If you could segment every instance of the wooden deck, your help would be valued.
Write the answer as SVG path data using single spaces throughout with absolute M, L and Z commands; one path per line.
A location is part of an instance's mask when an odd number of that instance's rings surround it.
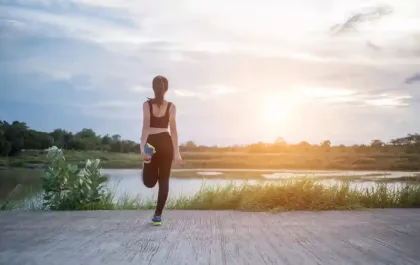
M 288 264 L 292 265 L 309 264 L 329 264 L 333 265 L 368 264 L 420 264 L 420 209 L 394 209 L 388 210 L 313 212 L 291 212 L 275 214 L 222 211 L 165 211 L 164 227 L 154 227 L 150 225 L 151 211 L 105 211 L 83 212 L 0 212 L 0 264 L 9 265 L 47 265 L 146 264 L 195 264 L 234 265 L 253 264 Z

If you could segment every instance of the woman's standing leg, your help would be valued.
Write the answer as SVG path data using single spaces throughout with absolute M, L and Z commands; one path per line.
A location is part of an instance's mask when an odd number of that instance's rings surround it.
M 162 143 L 164 144 L 162 149 L 162 155 L 159 161 L 159 167 L 158 171 L 159 171 L 158 177 L 159 187 L 157 205 L 155 213 L 156 216 L 160 216 L 162 213 L 167 200 L 168 195 L 169 191 L 169 180 L 171 171 L 173 156 L 173 149 L 171 137 L 168 133 L 167 135 L 163 135 Z
M 161 216 L 165 205 L 166 203 L 169 191 L 169 182 L 171 167 L 171 165 L 167 165 L 167 163 L 166 163 L 159 168 L 159 179 L 158 177 L 159 187 L 157 205 L 155 213 L 156 216 Z

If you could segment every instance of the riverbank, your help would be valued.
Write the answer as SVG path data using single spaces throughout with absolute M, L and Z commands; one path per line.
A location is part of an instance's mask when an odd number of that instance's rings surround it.
M 230 210 L 253 211 L 284 211 L 307 210 L 333 210 L 373 208 L 420 208 L 420 185 L 408 185 L 402 188 L 391 189 L 384 183 L 378 183 L 375 189 L 353 190 L 348 182 L 326 185 L 316 180 L 310 179 L 301 179 L 299 180 L 280 180 L 251 185 L 246 183 L 242 185 L 210 186 L 204 184 L 195 195 L 187 197 L 181 196 L 168 200 L 167 209 L 200 210 Z M 155 199 L 147 198 L 123 196 L 116 201 L 111 195 L 98 204 L 87 205 L 83 210 L 151 209 L 155 208 Z
M 420 154 L 394 153 L 368 152 L 369 153 L 343 152 L 336 150 L 332 151 L 295 152 L 275 153 L 258 153 L 236 152 L 182 152 L 184 162 L 181 168 L 187 169 L 204 168 L 215 168 L 228 169 L 232 168 L 251 169 L 277 169 L 328 170 L 369 170 L 392 171 L 415 171 L 420 170 Z M 65 153 L 67 161 L 73 164 L 83 165 L 87 159 L 100 159 L 103 168 L 112 169 L 133 169 L 142 167 L 142 162 L 139 154 L 129 153 L 118 153 L 98 151 L 76 151 L 66 150 Z M 15 167 L 37 168 L 44 167 L 45 157 L 45 152 L 39 151 L 23 151 L 19 155 L 8 158 L 0 157 L 0 168 Z
M 386 184 L 389 189 L 406 185 L 420 185 L 420 178 L 417 172 L 401 172 L 343 171 L 325 171 L 287 170 L 275 171 L 269 170 L 223 169 L 174 169 L 171 175 L 169 197 L 174 198 L 179 196 L 190 197 L 199 192 L 203 185 L 211 186 L 215 187 L 233 184 L 237 185 L 248 184 L 257 184 L 279 180 L 298 180 L 304 178 L 310 178 L 328 186 L 334 184 L 345 182 L 350 183 L 350 188 L 359 190 L 375 188 L 379 182 Z M 3 205 L 4 201 L 10 198 L 14 200 L 24 200 L 42 192 L 42 177 L 44 174 L 43 170 L 39 170 L 19 168 L 15 168 L 12 170 L 0 171 L 0 206 Z M 153 189 L 146 188 L 141 181 L 141 170 L 137 169 L 103 169 L 101 173 L 108 177 L 107 186 L 111 189 L 114 199 L 119 199 L 120 197 L 131 198 L 150 198 L 157 195 L 157 188 Z M 34 209 L 31 205 L 29 208 Z M 19 201 L 19 205 L 23 204 Z
M 198 191 L 190 196 L 170 196 L 167 205 L 167 209 L 186 210 L 230 210 L 253 211 L 335 210 L 351 210 L 369 208 L 420 208 L 420 183 L 397 186 L 390 186 L 385 183 L 378 182 L 374 187 L 359 189 L 353 188 L 350 181 L 338 182 L 329 185 L 313 179 L 296 179 L 294 180 L 280 180 L 252 183 L 244 183 L 240 185 L 230 184 L 222 186 L 214 185 L 209 185 L 204 182 Z M 155 208 L 155 196 L 131 196 L 127 193 L 117 197 L 113 190 L 109 190 L 100 201 L 84 205 L 77 210 L 130 210 L 151 209 Z M 3 210 L 28 210 L 35 211 L 42 210 L 42 194 L 34 199 L 28 198 L 17 200 L 10 199 L 7 203 L 0 205 Z

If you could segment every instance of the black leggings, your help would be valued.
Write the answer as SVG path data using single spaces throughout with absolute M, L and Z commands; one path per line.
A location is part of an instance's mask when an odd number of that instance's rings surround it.
M 169 133 L 165 132 L 164 133 L 152 134 L 148 136 L 147 142 L 156 148 L 156 153 L 153 155 L 150 163 L 144 163 L 142 175 L 143 182 L 146 187 L 153 188 L 159 181 L 159 187 L 157 205 L 155 213 L 157 216 L 161 215 L 167 199 L 169 190 L 169 180 L 171 169 L 173 157 L 173 146 L 171 137 Z

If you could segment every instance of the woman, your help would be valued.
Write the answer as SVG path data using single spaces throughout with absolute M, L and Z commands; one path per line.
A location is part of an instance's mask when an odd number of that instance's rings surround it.
M 168 90 L 168 79 L 162 76 L 156 76 L 153 80 L 152 84 L 155 97 L 143 103 L 143 124 L 141 142 L 140 147 L 143 160 L 143 166 L 142 177 L 144 185 L 149 188 L 153 188 L 158 181 L 159 187 L 157 205 L 152 221 L 153 225 L 161 225 L 162 221 L 161 215 L 166 202 L 169 190 L 169 180 L 172 163 L 179 165 L 182 161 L 180 154 L 178 143 L 178 134 L 176 122 L 176 107 L 173 103 L 169 102 L 164 99 L 165 94 Z M 169 134 L 168 125 L 171 129 Z

